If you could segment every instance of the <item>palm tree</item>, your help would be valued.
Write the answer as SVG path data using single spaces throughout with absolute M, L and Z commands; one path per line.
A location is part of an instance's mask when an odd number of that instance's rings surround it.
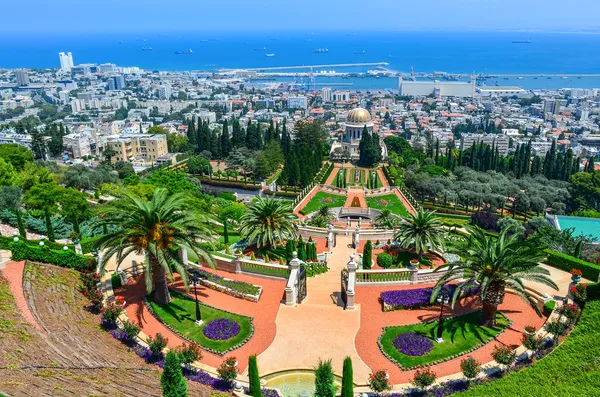
M 507 228 L 500 233 L 497 239 L 488 237 L 481 228 L 468 226 L 464 241 L 456 244 L 451 250 L 461 256 L 462 260 L 457 262 L 444 265 L 436 269 L 436 271 L 446 271 L 445 275 L 441 277 L 433 291 L 432 302 L 436 299 L 442 287 L 448 282 L 461 279 L 468 275 L 468 279 L 464 283 L 459 283 L 452 300 L 453 307 L 465 285 L 476 282 L 480 285 L 479 295 L 483 304 L 482 319 L 482 324 L 489 327 L 495 325 L 498 306 L 503 303 L 506 291 L 511 291 L 529 304 L 540 314 L 535 299 L 529 291 L 525 289 L 523 281 L 529 281 L 538 282 L 558 290 L 557 286 L 548 276 L 550 272 L 539 265 L 545 258 L 536 247 L 522 242 L 518 233 L 510 234 L 511 228 Z
M 398 225 L 398 220 L 393 214 L 390 209 L 383 209 L 375 219 L 375 225 L 380 228 L 392 229 Z
M 415 215 L 411 214 L 407 221 L 399 224 L 395 233 L 394 238 L 403 248 L 407 248 L 413 246 L 418 255 L 420 260 L 422 255 L 430 250 L 434 251 L 438 250 L 444 246 L 443 231 L 443 227 L 439 219 L 433 211 L 424 211 L 420 208 Z
M 314 226 L 321 227 L 325 227 L 336 218 L 334 213 L 328 206 L 324 204 L 318 209 L 311 219 L 309 223 Z
M 241 217 L 240 230 L 241 235 L 248 239 L 249 244 L 256 241 L 257 247 L 265 246 L 269 247 L 274 245 L 278 242 L 287 239 L 294 239 L 296 235 L 296 231 L 293 221 L 295 218 L 291 205 L 283 200 L 277 200 L 273 196 L 264 198 L 259 197 L 248 206 L 246 213 Z
M 113 231 L 99 239 L 95 247 L 105 252 L 98 265 L 98 273 L 103 274 L 108 260 L 116 254 L 117 268 L 129 254 L 136 253 L 145 257 L 144 268 L 146 288 L 149 293 L 154 289 L 154 301 L 161 305 L 169 303 L 170 299 L 166 277 L 172 280 L 174 270 L 180 275 L 185 285 L 188 286 L 187 264 L 183 263 L 178 254 L 178 250 L 185 249 L 191 251 L 210 265 L 215 266 L 212 258 L 201 243 L 214 241 L 214 235 L 205 217 L 190 204 L 190 196 L 182 193 L 171 195 L 164 189 L 156 189 L 148 201 L 125 193 L 122 198 L 100 210 L 101 219 L 100 226 L 116 226 Z

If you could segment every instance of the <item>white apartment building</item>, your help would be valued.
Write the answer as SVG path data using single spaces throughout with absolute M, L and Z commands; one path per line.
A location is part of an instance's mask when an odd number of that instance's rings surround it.
M 308 105 L 307 104 L 307 98 L 304 96 L 294 96 L 292 97 L 288 97 L 287 101 L 288 107 L 288 108 L 293 109 L 306 109 Z
M 78 113 L 83 111 L 84 109 L 85 111 L 85 103 L 83 100 L 79 99 L 74 99 L 71 101 L 71 105 L 72 113 Z
M 171 87 L 167 85 L 160 85 L 158 89 L 158 93 L 159 99 L 163 100 L 167 100 L 170 99 L 171 95 Z
M 15 72 L 16 79 L 19 86 L 25 86 L 29 84 L 29 78 L 27 70 L 23 69 L 16 69 Z
M 61 68 L 61 70 L 66 71 L 70 71 L 74 66 L 72 54 L 71 52 L 63 53 L 65 52 L 61 52 L 59 53 L 59 57 Z
M 322 89 L 322 98 L 323 102 L 331 102 L 332 100 L 332 92 L 330 88 L 326 87 Z
M 90 138 L 87 134 L 83 133 L 74 133 L 63 136 L 63 148 L 71 158 L 78 159 L 82 158 L 82 157 L 91 155 Z

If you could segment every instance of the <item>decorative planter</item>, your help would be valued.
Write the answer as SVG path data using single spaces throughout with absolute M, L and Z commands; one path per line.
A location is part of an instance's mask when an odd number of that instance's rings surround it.
M 581 280 L 581 276 L 575 276 L 574 274 L 571 278 L 573 283 L 576 284 L 580 283 Z
M 524 333 L 525 335 L 530 336 L 534 336 L 536 335 L 536 331 L 529 331 L 526 329 L 525 328 Z

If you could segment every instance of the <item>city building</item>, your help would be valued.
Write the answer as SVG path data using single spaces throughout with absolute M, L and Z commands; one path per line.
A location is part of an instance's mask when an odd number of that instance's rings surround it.
M 307 98 L 304 96 L 291 96 L 293 97 L 289 97 L 288 96 L 287 103 L 288 108 L 293 109 L 306 109 L 308 105 Z
M 85 103 L 83 100 L 77 99 L 75 99 L 71 101 L 71 105 L 72 113 L 79 113 L 85 110 Z
M 332 145 L 330 155 L 332 157 L 338 156 L 340 152 L 350 156 L 350 160 L 356 160 L 360 157 L 359 146 L 365 126 L 369 133 L 373 133 L 374 122 L 372 121 L 370 113 L 366 109 L 360 108 L 354 108 L 348 112 L 344 126 L 344 133 L 341 142 L 334 142 Z M 387 149 L 380 135 L 375 132 L 375 136 L 379 137 L 383 160 L 387 158 Z
M 465 150 L 470 148 L 475 144 L 486 144 L 497 149 L 501 156 L 505 156 L 508 154 L 510 139 L 509 135 L 499 134 L 462 134 L 460 144 L 460 150 Z
M 112 73 L 117 72 L 117 67 L 115 64 L 107 63 L 103 63 L 105 64 L 100 64 L 98 67 L 99 71 L 103 73 Z
M 345 102 L 349 100 L 350 99 L 350 95 L 349 91 L 334 91 L 332 94 L 332 100 L 335 102 Z
M 491 86 L 489 87 L 477 87 L 477 93 L 482 96 L 506 96 L 521 95 L 527 93 L 523 88 L 515 86 Z
M 74 66 L 72 54 L 71 52 L 63 53 L 65 52 L 61 52 L 59 53 L 59 57 L 61 68 L 61 70 L 66 71 L 70 71 Z
M 400 96 L 427 96 L 431 95 L 435 97 L 445 96 L 446 97 L 475 97 L 476 79 L 472 77 L 471 82 L 441 81 L 410 81 L 404 80 L 400 75 L 399 80 L 398 91 Z
M 163 100 L 167 100 L 171 98 L 171 87 L 167 85 L 160 85 L 158 89 L 158 95 L 159 99 Z
M 27 70 L 23 69 L 16 69 L 15 72 L 16 79 L 19 86 L 24 86 L 29 85 L 29 76 Z
M 123 75 L 117 75 L 109 77 L 108 81 L 108 90 L 121 90 L 125 88 L 125 80 Z
M 322 89 L 322 98 L 323 102 L 331 102 L 333 97 L 332 96 L 332 92 L 330 88 L 326 87 Z
M 162 134 L 125 134 L 121 135 L 114 135 L 106 138 L 107 148 L 114 150 L 116 154 L 112 158 L 112 162 L 123 161 L 132 161 L 137 159 L 141 159 L 153 163 L 159 158 L 168 153 L 166 135 Z
M 63 147 L 66 153 L 71 158 L 76 159 L 80 159 L 85 156 L 91 156 L 90 138 L 87 134 L 81 133 L 74 133 L 63 136 Z

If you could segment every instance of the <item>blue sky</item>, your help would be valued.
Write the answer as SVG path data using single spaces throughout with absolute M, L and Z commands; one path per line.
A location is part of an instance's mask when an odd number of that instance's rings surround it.
M 181 30 L 240 30 L 244 31 L 285 30 L 461 30 L 521 30 L 526 29 L 552 31 L 581 30 L 600 30 L 600 1 L 595 0 L 479 0 L 308 0 L 104 0 L 95 2 L 76 0 L 14 0 L 3 2 L 3 16 L 0 32 L 30 33 L 73 32 L 83 33 L 112 32 L 155 32 Z

